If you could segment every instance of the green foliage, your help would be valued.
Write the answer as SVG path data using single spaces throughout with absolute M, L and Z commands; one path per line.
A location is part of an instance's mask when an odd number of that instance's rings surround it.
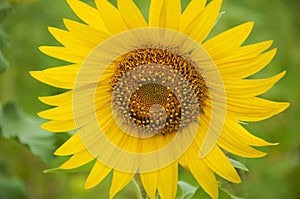
M 179 181 L 178 184 L 178 189 L 176 197 L 176 199 L 211 199 L 211 197 L 200 187 L 196 188 L 187 183 L 183 181 Z M 219 188 L 219 199 L 237 199 L 237 198 L 231 195 L 226 191 L 223 189 Z
M 3 72 L 7 69 L 8 65 L 8 63 L 5 58 L 0 49 L 0 73 Z
M 32 153 L 36 155 L 46 162 L 50 160 L 52 156 L 51 155 L 55 148 L 54 145 L 55 140 L 53 135 L 50 133 L 45 131 L 40 128 L 41 121 L 37 120 L 25 115 L 14 103 L 10 103 L 3 106 L 0 110 L 0 120 L 1 134 L 4 138 L 13 139 L 17 139 L 20 143 L 28 146 Z
M 211 197 L 200 187 L 199 187 L 192 197 L 189 199 L 211 199 Z M 235 197 L 231 195 L 226 191 L 223 189 L 219 188 L 219 199 L 234 199 Z
M 1 26 L 0 27 L 0 73 L 5 71 L 7 69 L 8 65 L 8 63 L 2 52 L 4 48 L 8 46 L 8 37 Z M 0 11 L 1 13 L 1 9 Z
M 245 171 L 249 171 L 247 167 L 245 165 L 238 161 L 233 159 L 229 158 L 230 161 L 233 166 L 234 167 L 241 170 Z
M 5 178 L 0 176 L 0 195 L 1 199 L 20 199 L 25 198 L 26 194 L 26 190 L 24 186 L 20 180 L 16 178 L 10 179 Z
M 26 192 L 26 190 L 23 183 L 17 178 L 12 178 L 8 176 L 7 177 L 6 170 L 7 170 L 5 161 L 4 160 L 0 158 L 0 198 L 3 199 L 21 199 L 25 198 Z
M 177 192 L 176 199 L 211 199 L 211 197 L 200 187 L 196 188 L 187 183 L 183 181 L 179 181 L 178 184 L 178 188 Z M 233 196 L 223 189 L 221 188 L 219 188 L 219 199 L 238 199 L 238 198 Z
M 72 169 L 67 169 L 69 170 L 58 168 L 56 168 L 44 170 L 44 173 L 70 173 L 85 172 L 90 171 L 95 163 L 96 160 L 90 162 L 89 163 L 79 167 Z
M 3 19 L 6 13 L 6 11 L 10 9 L 11 8 L 9 3 L 7 1 L 3 0 L 1 0 L 0 3 L 0 22 L 2 18 Z
M 188 183 L 183 181 L 179 181 L 178 184 L 177 194 L 176 195 L 176 199 L 189 199 L 193 196 L 197 189 L 193 186 L 189 184 Z
M 0 0 L 0 73 L 4 71 L 8 66 L 8 63 L 3 54 L 3 49 L 8 46 L 8 38 L 1 25 L 2 18 L 3 19 L 4 19 L 7 12 L 10 8 L 10 4 L 7 2 L 2 0 L 1 2 Z
M 14 178 L 10 179 L 0 175 L 0 198 L 3 199 L 21 199 L 25 198 L 26 194 L 26 190 L 24 186 L 20 180 L 16 178 Z

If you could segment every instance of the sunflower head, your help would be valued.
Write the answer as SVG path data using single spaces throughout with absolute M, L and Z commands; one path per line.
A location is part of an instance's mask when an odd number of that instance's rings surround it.
M 274 145 L 252 135 L 242 126 L 240 121 L 245 122 L 260 121 L 281 112 L 288 107 L 288 103 L 274 102 L 257 97 L 271 88 L 286 72 L 264 79 L 244 79 L 264 68 L 274 57 L 276 49 L 265 51 L 273 44 L 269 41 L 245 46 L 242 45 L 252 29 L 253 23 L 249 22 L 230 29 L 204 42 L 214 25 L 220 10 L 222 0 L 212 0 L 209 4 L 204 0 L 192 0 L 182 12 L 180 0 L 151 0 L 147 22 L 138 8 L 132 0 L 118 0 L 117 8 L 105 0 L 96 0 L 97 9 L 77 0 L 67 0 L 70 6 L 85 23 L 81 23 L 69 20 L 64 21 L 67 31 L 49 27 L 50 32 L 63 46 L 46 46 L 39 49 L 47 55 L 70 62 L 70 65 L 56 67 L 42 71 L 31 72 L 32 76 L 43 82 L 56 87 L 67 89 L 69 91 L 53 96 L 41 97 L 40 101 L 56 107 L 39 113 L 40 117 L 51 120 L 41 126 L 46 130 L 56 132 L 77 131 L 54 154 L 62 156 L 73 155 L 60 168 L 71 169 L 97 159 L 86 181 L 86 188 L 94 187 L 113 171 L 113 176 L 110 194 L 111 198 L 125 186 L 138 173 L 145 190 L 150 198 L 156 198 L 157 192 L 162 199 L 175 198 L 178 178 L 178 164 L 189 171 L 208 194 L 213 198 L 218 198 L 218 185 L 215 174 L 231 182 L 240 183 L 240 177 L 222 150 L 239 156 L 252 158 L 266 155 L 251 146 Z

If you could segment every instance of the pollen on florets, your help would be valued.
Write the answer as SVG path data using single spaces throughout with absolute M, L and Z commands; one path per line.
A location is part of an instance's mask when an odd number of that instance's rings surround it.
M 179 128 L 194 120 L 197 116 L 197 110 L 202 111 L 208 93 L 208 89 L 202 76 L 195 66 L 189 61 L 183 57 L 167 49 L 158 49 L 146 48 L 134 50 L 125 54 L 119 58 L 116 62 L 117 67 L 113 79 L 111 83 L 113 91 L 113 103 L 118 112 L 123 115 L 127 122 L 135 124 L 148 132 L 165 133 L 177 132 Z M 196 109 L 191 107 L 197 107 Z

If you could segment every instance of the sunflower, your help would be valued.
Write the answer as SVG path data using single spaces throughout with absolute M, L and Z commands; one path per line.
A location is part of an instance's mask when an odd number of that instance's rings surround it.
M 73 155 L 59 168 L 70 169 L 84 165 L 96 159 L 95 163 L 86 181 L 85 188 L 92 188 L 101 182 L 109 173 L 113 172 L 110 194 L 110 199 L 130 182 L 134 176 L 138 175 L 146 192 L 150 198 L 155 199 L 157 191 L 162 199 L 176 198 L 179 165 L 189 171 L 205 191 L 213 198 L 218 198 L 218 185 L 215 174 L 233 183 L 240 183 L 240 177 L 223 151 L 240 156 L 250 158 L 262 157 L 266 154 L 252 147 L 274 145 L 252 135 L 240 123 L 251 122 L 263 120 L 281 112 L 288 107 L 288 103 L 270 101 L 259 97 L 286 74 L 283 72 L 273 77 L 262 79 L 244 79 L 263 69 L 273 58 L 276 53 L 276 48 L 268 51 L 273 41 L 268 41 L 242 46 L 254 26 L 252 22 L 245 23 L 228 30 L 208 40 L 205 40 L 215 24 L 219 14 L 222 0 L 213 0 L 208 3 L 204 0 L 192 0 L 182 13 L 180 0 L 151 0 L 147 22 L 138 8 L 132 0 L 117 0 L 117 8 L 105 0 L 96 0 L 97 9 L 77 0 L 67 0 L 70 7 L 84 23 L 64 19 L 66 30 L 49 27 L 51 34 L 64 46 L 51 46 L 39 47 L 43 53 L 70 63 L 69 65 L 56 67 L 40 71 L 32 71 L 31 75 L 40 81 L 52 86 L 69 90 L 57 95 L 38 98 L 43 102 L 55 108 L 40 112 L 38 116 L 51 120 L 41 125 L 44 129 L 54 132 L 76 131 L 71 138 L 55 151 L 54 155 L 63 156 Z

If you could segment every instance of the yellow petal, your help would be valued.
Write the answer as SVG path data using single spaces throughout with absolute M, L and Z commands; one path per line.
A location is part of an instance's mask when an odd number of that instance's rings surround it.
M 151 2 L 149 10 L 149 26 L 152 27 L 159 27 L 160 25 L 160 21 L 162 9 L 164 1 L 165 0 L 151 0 Z
M 38 113 L 39 116 L 46 119 L 59 120 L 72 120 L 76 117 L 76 118 L 81 120 L 81 124 L 83 122 L 87 123 L 90 119 L 88 118 L 92 118 L 93 112 L 86 108 L 86 104 L 84 102 L 88 100 L 91 100 L 91 96 L 87 96 L 87 93 L 82 92 L 81 98 L 77 100 L 74 102 L 73 99 L 71 95 L 69 99 L 68 98 L 66 102 L 70 102 L 68 103 L 61 103 L 60 106 L 55 107 Z M 95 102 L 95 107 L 97 107 L 97 109 L 109 110 L 110 107 L 107 107 L 107 103 L 109 103 L 110 97 L 109 93 L 98 98 Z M 76 107 L 75 111 L 74 108 L 73 110 L 74 105 L 74 104 L 75 102 Z M 75 112 L 76 110 L 76 114 L 74 117 L 74 110 Z M 103 108 L 105 107 L 106 109 Z
M 156 197 L 156 191 L 158 184 L 158 172 L 156 171 L 152 172 L 146 173 L 141 173 L 140 176 L 143 186 L 147 193 L 150 198 L 151 199 L 155 199 Z
M 95 46 L 87 45 L 86 43 L 75 38 L 73 36 L 70 32 L 63 30 L 55 28 L 49 27 L 49 31 L 55 38 L 58 41 L 64 46 L 73 51 L 82 53 L 82 55 L 86 55 L 90 53 L 91 51 Z
M 72 63 L 81 63 L 84 61 L 85 57 L 77 53 L 76 53 L 65 47 L 51 46 L 41 46 L 43 47 L 39 47 L 40 51 L 47 55 L 48 55 L 52 57 L 66 61 Z
M 275 102 L 255 97 L 253 98 L 227 98 L 227 111 L 228 115 L 229 115 L 235 119 L 239 119 L 241 121 L 249 121 L 247 122 L 255 121 L 259 121 L 270 118 L 271 117 L 281 112 L 286 109 L 289 105 L 289 103 L 283 102 Z
M 39 112 L 38 115 L 38 116 L 46 119 L 61 120 L 65 120 L 72 119 L 74 118 L 73 113 L 72 104 L 66 104 L 63 106 L 61 106 L 53 108 L 43 111 Z
M 121 131 L 121 129 L 117 128 L 119 129 L 111 130 L 111 132 L 106 134 L 106 135 L 110 141 L 120 148 L 126 151 L 132 152 L 135 153 L 139 153 L 139 147 L 138 149 L 139 139 L 133 137 L 128 135 L 125 133 Z M 119 136 L 115 136 L 118 135 L 119 133 Z M 112 124 L 115 125 L 117 124 Z
M 273 42 L 272 40 L 268 41 L 253 44 L 244 46 L 242 46 L 231 55 L 227 57 L 219 58 L 218 63 L 225 63 L 241 60 L 251 59 L 256 57 L 272 46 Z
M 121 190 L 131 181 L 135 174 L 133 173 L 128 173 L 115 170 L 114 169 L 113 174 L 112 183 L 110 189 L 110 198 L 112 199 L 115 195 L 116 194 Z
M 122 19 L 118 10 L 110 3 L 106 0 L 96 0 L 96 4 L 104 22 L 104 23 L 108 30 L 111 34 L 115 34 L 128 30 Z
M 102 128 L 105 133 L 105 135 L 109 141 L 119 148 L 125 149 L 122 147 L 126 147 L 125 148 L 128 146 L 127 142 L 130 141 L 130 138 L 135 139 L 131 136 L 129 136 L 123 132 L 115 122 L 111 113 L 110 106 L 106 111 L 103 109 L 102 108 L 101 112 L 97 113 L 98 117 L 98 120 L 101 126 L 103 124 Z M 114 153 L 114 151 L 110 151 L 113 153 Z
M 86 104 L 82 103 L 76 103 L 76 109 L 74 110 L 73 108 L 74 104 L 72 103 L 67 103 L 60 106 L 48 109 L 44 111 L 39 112 L 38 115 L 43 118 L 48 119 L 61 121 L 66 120 L 74 120 L 76 116 L 76 120 L 80 120 L 81 124 L 85 123 L 85 124 L 91 120 L 93 114 L 91 110 L 86 109 Z M 105 104 L 98 105 L 96 102 L 95 106 L 100 109 L 104 108 Z M 75 114 L 74 116 L 74 111 L 76 111 L 76 115 Z M 91 99 L 86 99 L 89 100 Z
M 284 70 L 283 72 L 273 77 L 262 79 L 247 79 L 243 80 L 231 79 L 226 80 L 225 87 L 226 91 L 226 95 L 230 97 L 237 97 L 242 96 L 246 97 L 247 96 L 251 96 L 251 97 L 260 95 L 266 92 L 273 87 L 273 85 L 281 79 L 286 73 Z
M 41 125 L 41 129 L 42 128 L 48 131 L 53 132 L 66 132 L 71 131 L 75 129 L 76 129 L 76 124 L 75 126 L 74 120 L 64 120 L 58 121 L 60 120 L 56 120 L 54 121 L 50 121 L 45 123 Z
M 51 96 L 47 96 L 39 97 L 39 100 L 44 103 L 51 106 L 58 106 L 63 105 L 67 103 L 72 103 L 72 99 L 73 91 L 67 91 L 67 92 L 56 95 Z
M 78 133 L 76 133 L 70 137 L 67 141 L 54 152 L 55 155 L 61 156 L 65 156 L 72 155 L 76 153 L 78 153 L 86 149 L 86 147 L 84 146 Z
M 184 11 L 181 17 L 179 31 L 181 31 L 181 32 L 186 29 L 189 24 L 192 23 L 192 22 L 197 16 L 198 15 L 202 12 L 205 6 L 206 2 L 206 0 L 191 0 L 188 5 Z
M 158 171 L 158 190 L 161 199 L 166 199 L 175 198 L 177 190 L 178 174 L 178 162 L 176 161 L 170 165 Z
M 51 68 L 41 71 L 31 71 L 30 74 L 36 79 L 42 82 L 55 87 L 67 89 L 72 89 L 74 86 L 74 82 L 75 82 L 79 67 L 77 66 L 79 65 L 72 65 L 64 66 Z
M 111 169 L 100 162 L 98 161 L 96 161 L 96 162 L 93 167 L 93 168 L 90 173 L 87 179 L 85 184 L 85 188 L 88 189 L 95 187 L 97 185 L 110 173 Z
M 192 174 L 199 184 L 213 199 L 217 199 L 218 197 L 218 186 L 217 181 L 213 172 L 200 160 L 196 160 L 195 162 L 191 163 L 190 167 L 189 167 Z
M 182 29 L 182 32 L 187 35 L 194 39 L 196 42 L 201 43 L 207 36 L 215 25 L 215 22 L 219 14 L 220 9 L 222 2 L 222 0 L 213 0 L 213 1 L 209 3 L 209 5 L 205 7 L 203 11 L 199 14 L 187 25 L 185 29 Z
M 249 35 L 253 27 L 254 23 L 253 22 L 250 22 L 237 26 L 218 35 L 207 41 L 203 44 L 203 48 L 205 49 L 212 58 L 214 60 L 218 59 L 219 58 L 225 57 L 231 54 L 233 54 L 233 52 L 239 48 Z
M 218 145 L 228 152 L 243 157 L 251 158 L 255 158 L 262 157 L 266 155 L 266 153 L 259 151 L 251 147 L 243 142 L 241 142 L 237 139 L 232 136 L 227 136 L 230 134 L 228 133 L 222 133 L 218 140 Z
M 107 33 L 89 26 L 78 22 L 77 21 L 73 21 L 68 19 L 65 19 L 63 20 L 66 27 L 69 31 L 71 36 L 89 45 L 90 46 L 96 46 L 100 43 L 106 39 L 110 37 L 111 36 Z
M 31 76 L 43 83 L 59 88 L 68 89 L 72 89 L 73 87 L 74 82 L 70 82 L 60 81 L 63 79 L 58 80 L 54 77 L 56 76 L 49 76 L 42 71 L 30 71 Z
M 229 78 L 233 77 L 244 78 L 254 74 L 258 72 L 271 62 L 276 53 L 276 49 L 274 49 L 270 51 L 251 59 L 238 60 L 234 61 L 230 61 L 225 63 L 220 63 L 217 59 L 215 63 L 216 63 L 223 77 L 224 76 L 225 76 Z
M 199 148 L 192 145 L 188 150 L 182 157 L 180 160 L 180 164 L 182 165 L 190 171 L 199 184 L 213 199 L 217 199 L 218 197 L 218 185 L 215 176 L 213 172 L 203 161 L 203 160 L 199 159 Z
M 160 27 L 165 28 L 177 30 L 179 26 L 180 22 L 181 12 L 181 5 L 180 0 L 164 0 L 164 1 L 160 15 Z
M 102 19 L 100 14 L 99 13 L 96 9 L 89 6 L 81 1 L 77 0 L 67 0 L 68 3 L 77 16 L 89 25 L 97 29 L 99 29 L 102 31 L 107 32 L 107 30 Z
M 203 158 L 203 160 L 210 168 L 212 170 L 220 176 L 225 179 L 231 182 L 238 183 L 242 182 L 238 174 L 234 168 L 231 164 L 229 160 L 219 148 L 218 146 L 215 146 L 205 158 Z
M 239 141 L 239 142 L 243 142 L 251 146 L 265 146 L 276 145 L 276 143 L 271 143 L 264 141 L 264 140 L 257 137 L 248 132 L 244 127 L 235 120 L 227 118 L 224 124 L 224 130 L 221 135 L 222 136 L 228 137 L 232 137 Z
M 147 27 L 148 25 L 139 9 L 138 8 L 132 0 L 118 0 L 118 8 L 122 18 L 124 22 L 127 26 L 129 29 L 133 29 L 138 28 Z
M 79 167 L 86 164 L 95 159 L 96 158 L 92 155 L 86 150 L 85 150 L 83 151 L 82 151 L 73 155 L 71 158 L 60 166 L 61 169 L 71 169 Z

